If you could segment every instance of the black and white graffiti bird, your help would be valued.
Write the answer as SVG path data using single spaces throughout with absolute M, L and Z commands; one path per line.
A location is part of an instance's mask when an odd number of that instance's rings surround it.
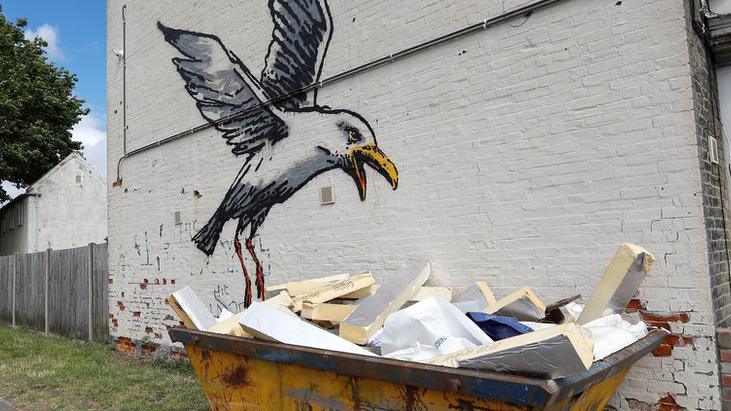
M 366 177 L 364 165 L 369 165 L 384 177 L 395 191 L 398 183 L 398 174 L 395 164 L 379 149 L 372 126 L 358 113 L 345 109 L 336 109 L 316 104 L 317 88 L 308 94 L 301 91 L 318 82 L 333 31 L 333 23 L 326 0 L 269 0 L 269 6 L 274 27 L 263 70 L 258 80 L 248 67 L 214 35 L 170 28 L 158 23 L 166 41 L 176 48 L 184 57 L 174 58 L 173 62 L 184 81 L 186 90 L 195 100 L 200 113 L 219 130 L 234 154 L 242 157 L 244 164 L 220 205 L 207 223 L 192 239 L 200 250 L 210 256 L 214 251 L 225 223 L 233 218 L 238 220 L 234 241 L 235 249 L 245 277 L 244 305 L 248 307 L 252 301 L 251 281 L 245 263 L 239 238 L 244 235 L 246 247 L 256 267 L 257 298 L 263 301 L 265 293 L 262 265 L 255 252 L 252 240 L 273 206 L 286 201 L 313 178 L 327 171 L 340 169 L 354 179 L 361 201 L 366 199 Z

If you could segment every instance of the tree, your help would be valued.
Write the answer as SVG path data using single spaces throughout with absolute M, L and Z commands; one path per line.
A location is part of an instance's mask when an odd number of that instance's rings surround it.
M 39 37 L 28 41 L 23 34 L 28 22 L 24 19 L 19 19 L 14 23 L 7 21 L 0 5 L 0 181 L 8 181 L 19 188 L 31 184 L 72 152 L 82 148 L 81 143 L 72 140 L 71 129 L 89 110 L 83 107 L 84 101 L 75 97 L 72 92 L 78 78 L 63 68 L 56 67 L 48 61 L 44 48 L 48 44 Z M 0 202 L 9 200 L 7 192 L 0 186 Z

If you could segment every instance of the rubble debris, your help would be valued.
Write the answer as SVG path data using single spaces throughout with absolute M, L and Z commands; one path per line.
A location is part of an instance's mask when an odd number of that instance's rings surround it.
M 367 287 L 375 283 L 375 281 L 371 273 L 362 273 L 334 283 L 329 284 L 326 286 L 306 294 L 296 296 L 292 300 L 293 311 L 298 312 L 302 310 L 302 303 L 306 301 L 313 303 L 323 303 L 342 296 Z
M 546 306 L 536 294 L 533 290 L 528 287 L 524 287 L 488 306 L 483 311 L 489 314 L 494 314 L 509 317 L 513 317 L 521 321 L 539 321 L 545 317 Z
M 431 297 L 389 315 L 385 322 L 381 339 L 381 354 L 386 357 L 407 360 L 417 361 L 474 347 L 493 342 L 490 338 L 473 322 L 451 303 L 439 297 Z
M 534 331 L 532 328 L 522 324 L 514 318 L 510 317 L 506 317 L 488 314 L 481 312 L 468 312 L 467 317 L 472 321 L 493 340 L 497 341 Z
M 577 321 L 578 324 L 585 324 L 593 320 L 616 311 L 623 310 L 636 293 L 645 277 L 648 273 L 654 261 L 654 257 L 649 251 L 642 247 L 634 244 L 625 243 L 620 246 L 601 279 Z
M 593 344 L 590 338 L 584 336 L 579 326 L 573 323 L 568 323 L 540 330 L 454 353 L 437 357 L 424 361 L 429 364 L 453 367 L 460 367 L 501 372 L 538 376 L 545 378 L 559 378 L 586 371 L 591 365 L 593 361 Z
M 341 322 L 355 310 L 356 305 L 320 303 L 318 304 L 308 302 L 304 302 L 301 317 L 307 319 L 319 321 Z
M 229 317 L 221 320 L 219 316 L 219 321 L 215 324 L 207 329 L 206 331 L 230 335 L 238 336 L 246 338 L 253 338 L 241 326 L 239 322 L 243 316 L 244 311 L 237 314 L 233 314 Z M 291 305 L 291 299 L 286 292 L 280 292 L 277 296 L 267 299 L 263 304 L 289 314 L 290 315 L 294 314 L 287 308 Z
M 566 307 L 581 298 L 581 294 L 576 294 L 576 295 L 563 299 L 551 304 L 547 305 L 545 311 L 545 318 L 541 321 L 557 324 L 567 322 L 567 318 L 574 323 L 576 318 L 571 316 L 571 311 Z
M 216 318 L 209 312 L 194 292 L 189 286 L 187 286 L 171 294 L 166 300 L 170 306 L 187 328 L 195 330 L 206 330 L 217 322 Z
M 488 306 L 496 303 L 496 299 L 485 281 L 478 281 L 464 291 L 455 304 L 464 314 L 471 311 L 483 311 Z
M 297 317 L 289 315 L 259 302 L 255 302 L 245 311 L 240 321 L 241 325 L 246 332 L 260 339 L 326 350 L 345 352 L 371 356 L 376 355 L 369 351 Z
M 410 299 L 417 294 L 418 290 L 427 280 L 431 273 L 431 262 L 423 263 L 408 263 L 400 269 L 390 279 L 388 287 L 381 287 L 373 294 L 363 299 L 349 316 L 341 322 L 339 332 L 341 337 L 357 344 L 365 344 L 382 326 L 387 316 L 399 309 Z

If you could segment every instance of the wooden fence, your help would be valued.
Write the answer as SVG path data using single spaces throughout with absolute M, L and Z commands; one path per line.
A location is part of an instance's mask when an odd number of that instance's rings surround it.
M 106 342 L 108 338 L 108 277 L 107 244 L 90 244 L 85 247 L 6 256 L 0 257 L 0 320 L 11 324 L 75 338 Z

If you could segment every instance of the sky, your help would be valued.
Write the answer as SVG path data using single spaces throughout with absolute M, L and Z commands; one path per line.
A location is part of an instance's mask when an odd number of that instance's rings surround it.
M 102 175 L 106 174 L 106 0 L 0 0 L 2 12 L 8 20 L 13 21 L 22 17 L 28 20 L 26 37 L 40 36 L 48 42 L 47 55 L 52 63 L 66 68 L 78 77 L 75 94 L 86 101 L 85 106 L 91 110 L 72 130 L 74 139 L 84 144 L 84 155 Z M 11 189 L 11 194 L 17 194 L 18 190 Z

